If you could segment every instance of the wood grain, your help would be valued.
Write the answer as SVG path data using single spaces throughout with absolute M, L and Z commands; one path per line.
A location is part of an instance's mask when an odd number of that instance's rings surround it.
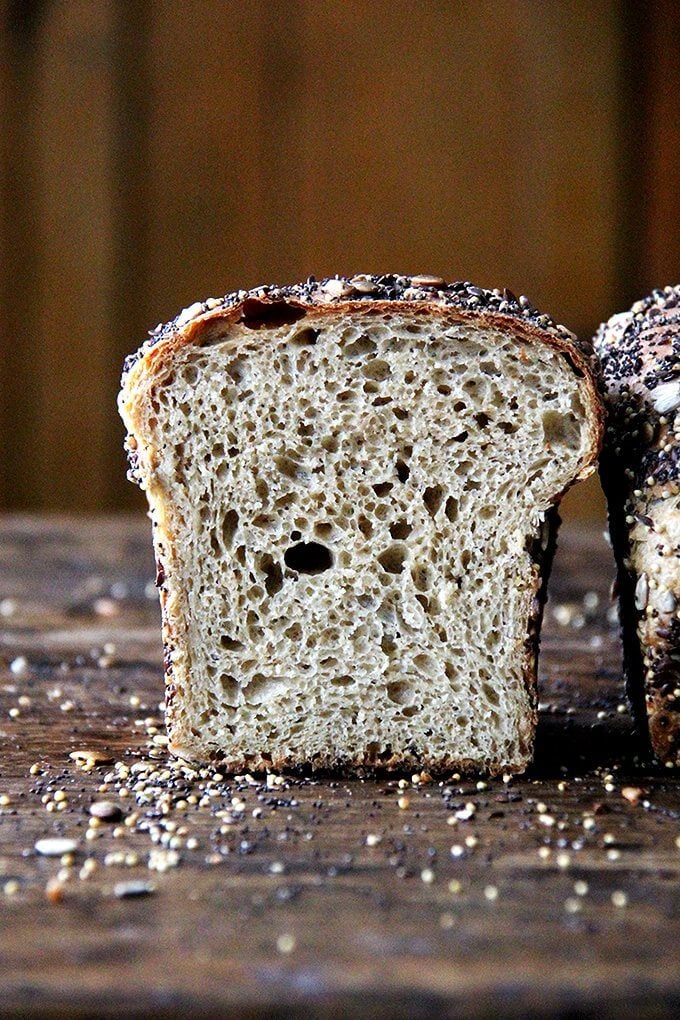
M 635 5 L 619 0 L 544 5 L 522 0 L 431 2 L 420 12 L 407 0 L 378 5 L 365 0 L 255 0 L 248 4 L 202 0 L 51 2 L 2 0 L 0 99 L 2 134 L 0 308 L 3 435 L 0 506 L 86 509 L 141 506 L 140 496 L 124 479 L 120 425 L 113 407 L 122 357 L 144 338 L 146 330 L 198 298 L 237 287 L 359 269 L 431 271 L 525 293 L 584 336 L 642 284 L 663 282 L 678 268 L 679 242 L 674 224 L 678 23 L 673 4 Z M 602 513 L 602 497 L 593 482 L 571 505 L 574 515 Z M 646 45 L 654 57 L 638 59 Z
M 607 619 L 611 556 L 598 531 L 585 528 L 563 534 L 548 607 L 541 664 L 541 714 L 535 767 L 523 778 L 478 789 L 475 779 L 440 777 L 418 788 L 407 782 L 408 809 L 399 809 L 396 777 L 353 779 L 341 776 L 289 777 L 282 788 L 225 780 L 208 806 L 178 810 L 176 792 L 165 816 L 153 802 L 137 809 L 149 825 L 184 824 L 198 847 L 179 847 L 179 865 L 160 875 L 145 866 L 155 843 L 136 825 L 117 839 L 106 825 L 94 841 L 84 840 L 87 813 L 108 766 L 86 775 L 67 757 L 73 748 L 103 747 L 128 766 L 150 759 L 144 718 L 157 718 L 162 685 L 158 609 L 145 591 L 153 568 L 147 522 L 141 518 L 46 519 L 22 516 L 0 521 L 0 735 L 3 741 L 0 823 L 1 1014 L 29 1016 L 153 1015 L 427 1017 L 507 1016 L 674 1017 L 680 1006 L 680 855 L 676 844 L 680 803 L 676 777 L 638 760 L 630 719 L 622 710 L 617 631 Z M 44 890 L 61 865 L 32 851 L 35 839 L 59 832 L 79 839 L 75 870 L 63 884 L 63 901 L 50 901 Z M 152 878 L 156 891 L 146 899 L 116 899 L 115 882 Z M 216 815 L 238 791 L 246 809 L 226 832 Z M 40 798 L 61 788 L 69 797 L 66 811 L 49 813 Z M 108 852 L 137 852 L 137 866 L 104 865 Z M 452 814 L 470 800 L 477 805 L 472 821 L 447 824 Z M 77 878 L 86 856 L 99 862 L 89 879 Z M 120 799 L 113 784 L 108 791 L 130 815 L 135 795 Z M 571 624 L 557 623 L 556 608 L 571 613 Z M 100 652 L 109 641 L 116 650 L 102 665 Z M 616 906 L 611 896 L 624 893 L 628 905 Z M 366 844 L 368 833 L 382 837 L 374 847 Z M 41 762 L 41 774 L 28 774 L 33 762 Z M 26 669 L 8 668 L 21 655 Z M 588 884 L 580 896 L 574 883 Z

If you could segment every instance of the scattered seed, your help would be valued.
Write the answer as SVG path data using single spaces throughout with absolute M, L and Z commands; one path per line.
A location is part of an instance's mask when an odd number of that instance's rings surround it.
M 63 855 L 73 853 L 77 848 L 77 843 L 75 840 L 63 837 L 48 837 L 39 840 L 34 844 L 34 848 L 37 853 L 43 856 L 56 857 L 62 857 Z
M 142 880 L 134 880 L 130 881 L 116 883 L 113 889 L 114 896 L 119 899 L 146 897 L 155 893 L 155 887 L 153 883 Z
M 290 954 L 296 948 L 296 940 L 294 936 L 290 934 L 282 934 L 277 937 L 276 945 L 278 952 L 285 955 Z
M 95 749 L 80 749 L 70 752 L 69 757 L 73 760 L 79 763 L 84 763 L 96 765 L 103 764 L 111 764 L 115 759 L 107 752 Z
M 102 800 L 92 803 L 89 809 L 89 814 L 95 819 L 112 822 L 118 821 L 122 815 L 122 811 L 119 805 L 111 801 Z

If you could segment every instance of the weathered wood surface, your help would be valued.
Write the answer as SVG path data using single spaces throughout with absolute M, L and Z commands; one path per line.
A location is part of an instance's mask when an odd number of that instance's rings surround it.
M 67 755 L 82 746 L 107 749 L 129 767 L 147 758 L 150 746 L 144 719 L 158 718 L 162 687 L 157 607 L 146 591 L 152 571 L 147 522 L 142 519 L 51 520 L 17 516 L 0 523 L 0 733 L 3 743 L 0 792 L 10 798 L 0 809 L 0 1013 L 17 1015 L 104 1015 L 393 1016 L 544 1015 L 569 1012 L 589 1016 L 676 1015 L 680 1004 L 680 863 L 678 782 L 670 773 L 636 760 L 630 718 L 622 709 L 617 634 L 606 618 L 612 563 L 599 531 L 563 534 L 544 631 L 540 730 L 535 767 L 524 779 L 490 782 L 487 789 L 446 777 L 400 792 L 396 778 L 292 780 L 274 790 L 244 782 L 215 782 L 210 806 L 175 807 L 180 792 L 170 790 L 168 814 L 161 815 L 156 800 L 137 811 L 160 828 L 173 821 L 188 830 L 179 839 L 177 866 L 161 873 L 147 869 L 151 838 L 141 825 L 102 826 L 96 839 L 85 839 L 88 806 L 103 795 L 133 812 L 135 792 L 123 800 L 114 782 L 106 794 L 96 793 L 110 765 L 85 774 Z M 34 853 L 35 839 L 59 833 L 79 840 L 74 865 L 49 885 L 64 865 Z M 156 891 L 144 899 L 117 899 L 114 884 L 134 879 L 153 881 Z M 104 863 L 107 854 L 121 850 L 139 855 L 136 867 Z M 40 798 L 64 789 L 67 809 L 49 811 Z M 470 800 L 477 806 L 473 819 L 447 823 Z M 99 863 L 88 878 L 80 878 L 87 857 Z M 214 815 L 231 803 L 233 825 Z

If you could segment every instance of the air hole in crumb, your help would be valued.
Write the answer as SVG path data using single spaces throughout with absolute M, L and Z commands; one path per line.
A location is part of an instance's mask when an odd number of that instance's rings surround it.
M 457 414 L 462 412 L 467 408 L 465 402 L 458 400 L 453 405 L 453 409 Z
M 578 421 L 573 413 L 562 414 L 556 411 L 545 411 L 542 417 L 542 422 L 545 441 L 553 447 L 562 447 L 568 450 L 577 450 L 580 442 L 580 429 Z
M 395 465 L 397 476 L 402 483 L 406 482 L 410 475 L 410 469 L 406 462 L 402 459 L 398 458 Z
M 375 484 L 372 487 L 377 496 L 382 497 L 386 495 L 390 492 L 393 487 L 393 483 L 389 482 L 384 482 Z
M 562 357 L 567 363 L 573 371 L 578 378 L 583 378 L 584 374 L 582 370 L 577 367 L 573 359 L 569 353 L 564 351 L 560 352 Z
M 370 538 L 373 533 L 373 527 L 371 521 L 364 515 L 360 515 L 358 519 L 358 525 L 359 529 L 366 538 Z
M 226 705 L 233 707 L 237 704 L 239 689 L 239 685 L 237 679 L 230 675 L 225 674 L 220 677 L 220 684 L 222 688 L 222 698 Z
M 421 592 L 425 592 L 430 588 L 429 577 L 429 570 L 426 564 L 420 563 L 416 563 L 412 566 L 411 573 L 415 587 Z
M 238 512 L 234 509 L 229 509 L 224 515 L 222 523 L 222 537 L 225 548 L 230 548 L 239 522 L 239 517 Z
M 333 557 L 330 549 L 319 543 L 312 542 L 308 543 L 300 543 L 285 551 L 284 560 L 288 568 L 302 574 L 308 574 L 312 575 L 321 573 L 331 568 L 333 564 Z
M 365 364 L 362 369 L 362 374 L 367 378 L 379 381 L 383 381 L 391 375 L 391 369 L 389 363 L 381 359 L 373 359 Z
M 299 479 L 301 472 L 300 464 L 287 455 L 280 455 L 273 458 L 274 464 L 279 471 L 284 475 L 292 479 Z
M 396 644 L 393 638 L 389 635 L 384 635 L 381 641 L 381 649 L 385 655 L 389 655 L 396 650 Z
M 404 375 L 404 382 L 407 384 L 412 384 L 415 380 L 415 373 L 409 369 Z
M 281 590 L 283 583 L 283 575 L 280 565 L 268 554 L 264 554 L 260 559 L 260 567 L 265 576 L 265 588 L 270 598 Z
M 437 392 L 442 395 L 447 396 L 451 394 L 451 387 L 445 384 L 439 384 L 437 387 Z
M 403 717 L 409 718 L 417 714 L 420 710 L 420 706 L 416 705 L 408 705 L 403 708 L 401 713 Z
M 409 705 L 413 703 L 414 697 L 414 690 L 412 684 L 403 680 L 391 682 L 387 686 L 387 695 L 389 700 L 400 705 Z
M 330 682 L 332 686 L 342 687 L 351 686 L 354 682 L 354 677 L 347 675 L 340 676 L 331 678 Z
M 285 325 L 290 325 L 302 318 L 307 314 L 305 309 L 299 305 L 293 304 L 286 301 L 267 301 L 256 298 L 248 298 L 243 302 L 241 321 L 245 327 L 255 330 L 266 328 L 275 328 Z
M 406 538 L 411 534 L 412 526 L 407 521 L 402 519 L 393 524 L 389 527 L 391 537 L 396 540 L 401 540 Z
M 337 452 L 339 447 L 339 443 L 337 437 L 333 436 L 328 436 L 321 439 L 321 445 L 323 449 L 329 452 Z
M 278 676 L 268 677 L 256 673 L 244 689 L 245 700 L 251 704 L 260 704 L 274 699 L 288 692 L 289 688 L 289 682 L 287 678 Z
M 440 508 L 444 494 L 444 488 L 440 485 L 426 487 L 423 496 L 423 500 L 430 516 L 434 518 Z
M 220 639 L 220 644 L 222 648 L 228 651 L 234 651 L 243 649 L 243 643 L 234 639 L 227 635 L 222 635 Z
M 511 435 L 517 432 L 519 428 L 519 425 L 513 423 L 507 422 L 499 422 L 498 426 L 503 433 Z
M 260 499 L 264 501 L 267 497 L 269 493 L 269 488 L 265 480 L 261 478 L 257 478 L 255 482 L 255 490 L 257 495 Z
M 499 696 L 497 690 L 487 683 L 482 686 L 483 694 L 488 702 L 492 705 L 496 707 L 499 705 Z
M 275 518 L 269 514 L 259 514 L 253 517 L 252 522 L 253 526 L 266 529 L 272 527 L 275 522 Z
M 405 561 L 407 554 L 406 550 L 401 544 L 394 544 L 382 552 L 377 558 L 379 563 L 385 572 L 395 574 L 401 574 L 403 570 Z
M 445 508 L 445 515 L 449 521 L 454 522 L 457 520 L 459 507 L 458 501 L 454 496 L 449 496 L 446 501 Z
M 319 522 L 314 525 L 314 532 L 317 537 L 324 539 L 328 539 L 333 532 L 333 525 L 327 522 Z
M 480 412 L 474 415 L 475 420 L 480 427 L 480 428 L 485 429 L 489 424 L 491 420 L 484 412 Z
M 290 341 L 291 344 L 295 346 L 302 347 L 314 346 L 316 344 L 320 331 L 309 327 L 304 329 L 303 329 L 294 334 Z
M 343 355 L 349 358 L 359 358 L 368 355 L 373 356 L 377 350 L 376 344 L 366 335 L 361 335 L 352 342 L 343 347 Z
M 401 420 L 405 420 L 409 417 L 409 413 L 405 409 L 401 407 L 396 406 L 392 409 L 394 414 L 397 419 Z

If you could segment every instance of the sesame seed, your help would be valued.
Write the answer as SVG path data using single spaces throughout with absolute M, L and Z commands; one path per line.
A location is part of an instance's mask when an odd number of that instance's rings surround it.
M 623 908 L 627 906 L 628 902 L 628 898 L 627 894 L 623 891 L 619 890 L 615 890 L 611 895 L 611 901 L 614 906 L 618 908 Z
M 77 843 L 75 840 L 63 837 L 48 837 L 38 840 L 34 845 L 35 851 L 42 856 L 61 857 L 65 854 L 73 853 L 77 848 Z
M 276 941 L 276 947 L 278 952 L 284 955 L 292 953 L 296 946 L 296 940 L 294 936 L 290 934 L 280 934 Z

